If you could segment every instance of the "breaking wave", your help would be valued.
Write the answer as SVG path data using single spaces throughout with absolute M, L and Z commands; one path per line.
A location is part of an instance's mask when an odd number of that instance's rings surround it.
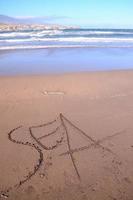
M 3 31 L 5 32 L 0 31 L 0 50 L 5 49 L 18 49 L 39 48 L 50 48 L 56 47 L 54 48 L 67 47 L 124 47 L 133 47 L 133 30 L 121 29 L 116 29 L 118 30 L 112 29 L 59 29 L 57 30 L 41 30 L 19 31 Z

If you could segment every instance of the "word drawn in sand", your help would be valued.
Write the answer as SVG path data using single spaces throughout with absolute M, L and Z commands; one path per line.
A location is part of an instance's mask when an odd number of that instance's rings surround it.
M 34 142 L 35 143 L 31 143 L 27 141 L 25 142 L 19 141 L 13 137 L 14 132 L 15 133 L 23 127 L 19 126 L 15 128 L 8 133 L 8 139 L 12 142 L 19 145 L 23 145 L 27 146 L 36 151 L 38 155 L 38 159 L 35 165 L 34 166 L 34 170 L 29 172 L 25 178 L 21 180 L 16 184 L 12 186 L 4 191 L 0 191 L 0 197 L 2 198 L 6 198 L 8 197 L 8 193 L 13 189 L 17 189 L 18 188 L 28 181 L 35 175 L 42 165 L 44 160 L 44 151 L 52 151 L 60 146 L 65 144 L 67 146 L 67 150 L 64 152 L 59 154 L 59 156 L 69 156 L 70 161 L 71 159 L 72 166 L 79 181 L 82 179 L 74 156 L 76 152 L 77 153 L 92 148 L 100 148 L 102 151 L 107 152 L 115 157 L 117 157 L 117 156 L 112 150 L 107 147 L 103 146 L 103 143 L 107 140 L 109 140 L 114 137 L 124 132 L 122 131 L 114 134 L 110 136 L 108 136 L 100 140 L 96 140 L 94 139 L 82 130 L 75 125 L 67 118 L 61 113 L 60 113 L 57 119 L 54 120 L 44 124 L 29 127 L 28 129 L 30 136 Z M 71 136 L 70 138 L 71 133 L 71 129 L 72 129 L 76 130 L 81 137 L 85 138 L 85 139 L 88 143 L 88 145 L 85 145 L 81 147 L 73 148 L 71 142 Z M 41 134 L 39 137 L 36 133 L 36 131 L 40 128 L 47 128 L 47 131 L 52 130 L 50 132 L 46 134 Z M 55 143 L 51 145 L 52 144 L 47 144 L 45 140 L 56 135 L 58 135 L 59 132 L 59 137 L 55 139 Z

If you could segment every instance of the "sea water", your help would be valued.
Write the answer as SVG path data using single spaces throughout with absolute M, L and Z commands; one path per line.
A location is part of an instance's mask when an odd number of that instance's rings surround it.
M 59 47 L 57 48 L 64 47 L 104 47 L 112 47 L 117 48 L 121 47 L 126 48 L 133 47 L 133 30 L 131 29 L 58 29 L 40 30 L 36 30 L 30 29 L 32 30 L 11 31 L 0 31 L 0 49 L 17 49 L 46 48 Z
M 133 29 L 60 29 L 54 30 L 50 29 L 48 30 L 38 30 L 6 31 L 0 31 L 0 75 L 13 74 L 31 74 L 54 73 L 58 73 L 84 71 L 93 71 L 125 69 L 133 69 Z

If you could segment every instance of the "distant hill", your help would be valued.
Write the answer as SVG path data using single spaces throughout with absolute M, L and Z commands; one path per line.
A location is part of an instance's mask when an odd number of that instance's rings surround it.
M 17 18 L 4 15 L 0 15 L 0 23 L 3 24 L 1 23 L 6 24 L 59 24 L 61 18 L 62 19 L 67 19 L 64 17 L 59 17 L 51 16 L 37 17 L 33 17 Z
M 1 23 L 6 24 L 33 24 L 37 23 L 46 24 L 49 20 L 47 18 L 43 17 L 35 17 L 27 18 L 29 17 L 25 18 L 19 18 L 11 17 L 4 15 L 0 15 L 0 23 L 3 24 Z
M 0 23 L 6 24 L 15 23 L 19 23 L 19 20 L 15 18 L 4 15 L 0 15 Z

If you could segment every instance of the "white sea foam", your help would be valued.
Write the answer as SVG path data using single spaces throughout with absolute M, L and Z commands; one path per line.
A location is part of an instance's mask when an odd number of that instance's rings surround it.
M 133 33 L 128 32 L 124 32 L 118 31 L 119 32 L 113 31 L 82 31 L 84 30 L 76 32 L 74 31 L 65 32 L 62 34 L 66 35 L 70 35 L 68 34 L 75 35 L 109 35 L 124 34 L 133 34 Z
M 57 47 L 55 48 L 66 47 L 97 47 L 132 47 L 133 45 L 133 31 L 129 30 L 101 30 L 83 29 L 75 30 L 71 29 L 67 30 L 59 30 L 55 29 L 57 30 L 32 30 L 27 32 L 25 31 L 7 32 L 1 33 L 0 31 L 0 49 L 13 49 L 40 48 L 50 48 Z M 116 34 L 124 34 L 124 36 L 122 35 L 120 36 Z M 132 34 L 127 36 L 126 35 L 126 34 Z
M 111 35 L 122 34 L 133 34 L 133 32 L 117 31 L 88 31 L 87 34 L 99 34 L 97 35 L 101 34 L 102 36 L 102 34 L 107 35 L 105 34 L 109 35 L 107 34 Z M 86 31 L 85 30 L 85 32 L 86 32 Z
M 97 38 L 93 37 L 89 38 L 83 37 L 73 37 L 75 38 L 72 37 L 70 38 L 58 38 L 58 41 L 62 41 L 73 42 L 122 42 L 120 41 L 125 42 L 123 41 L 129 42 L 127 41 L 133 42 L 133 38 L 99 38 L 101 37 Z
M 110 46 L 106 46 L 102 45 L 104 46 L 90 45 L 37 45 L 39 46 L 35 45 L 19 45 L 15 46 L 15 45 L 13 46 L 2 46 L 0 47 L 0 51 L 3 50 L 17 50 L 21 49 L 19 50 L 24 49 L 42 49 L 55 48 L 59 48 L 57 49 L 62 48 L 133 48 L 133 45 L 119 46 L 113 46 L 115 45 Z
M 13 38 L 11 37 L 24 36 L 29 36 L 33 34 L 33 32 L 11 32 L 9 33 L 0 33 L 0 37 L 4 38 L 5 36 L 5 38 L 7 37 L 11 38 L 9 37 Z
M 38 37 L 60 35 L 60 36 L 63 35 L 61 36 L 75 35 L 81 37 L 86 35 L 87 36 L 91 35 L 89 36 L 98 35 L 114 35 L 118 34 L 122 35 L 120 34 L 127 35 L 133 35 L 133 32 L 125 31 L 110 31 L 94 30 L 83 30 L 83 29 L 78 31 L 76 30 L 68 30 L 70 31 L 66 30 L 38 30 L 36 31 L 32 30 L 28 32 L 24 31 L 19 32 L 13 31 L 15 32 L 11 32 L 1 33 L 0 31 L 0 38 L 3 38 L 4 40 L 4 36 L 6 38 L 25 37 Z
M 12 39 L 8 39 L 4 40 L 6 39 L 0 40 L 0 41 L 6 43 L 13 43 L 17 42 L 15 43 L 28 42 L 35 42 L 33 41 L 40 42 L 44 42 L 42 41 L 47 42 L 47 41 L 54 42 L 69 42 L 76 43 L 80 42 L 85 43 L 110 43 L 114 42 L 112 43 L 121 42 L 131 42 L 131 43 L 133 42 L 133 38 L 109 38 L 111 37 L 106 38 L 98 37 L 100 38 L 91 37 L 93 38 L 79 37 L 73 37 L 67 38 L 63 37 L 55 38 L 44 38 L 34 37 L 30 37 L 32 38 L 28 38 Z
M 49 35 L 50 36 L 59 34 L 63 34 L 63 31 L 57 30 L 45 30 L 35 33 L 31 34 L 31 36 L 39 37 L 37 36 L 41 37 L 39 36 L 44 36 Z
M 5 38 L 10 37 L 8 38 L 18 37 L 22 37 L 20 36 L 25 37 L 27 36 L 32 37 L 38 37 L 47 36 L 45 35 L 49 36 L 58 34 L 62 34 L 64 32 L 60 30 L 43 30 L 41 31 L 37 31 L 23 32 L 12 32 L 4 33 L 0 33 L 0 37 L 4 38 L 5 36 Z
M 85 47 L 87 46 L 79 45 L 74 46 L 76 45 L 38 45 L 40 46 L 32 45 L 23 46 L 25 45 L 20 45 L 18 46 L 6 46 L 0 47 L 0 50 L 10 50 L 25 49 L 40 49 L 55 48 L 74 48 L 79 47 L 77 48 Z
M 27 42 L 31 42 L 38 39 L 34 38 L 36 39 L 32 38 L 25 38 L 23 39 L 12 39 L 0 40 L 1 42 L 10 43 L 16 43 Z

